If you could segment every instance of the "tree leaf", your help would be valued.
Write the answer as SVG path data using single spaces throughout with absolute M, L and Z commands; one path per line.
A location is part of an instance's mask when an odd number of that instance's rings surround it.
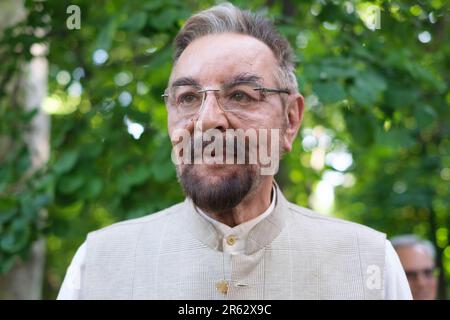
M 77 150 L 71 150 L 65 152 L 58 158 L 53 166 L 53 169 L 56 173 L 61 174 L 65 173 L 71 170 L 75 164 L 77 160 L 79 155 L 79 151 Z
M 317 94 L 319 98 L 324 104 L 328 104 L 337 102 L 342 100 L 346 98 L 346 93 L 343 87 L 339 83 L 335 82 L 315 82 L 313 85 L 313 91 Z

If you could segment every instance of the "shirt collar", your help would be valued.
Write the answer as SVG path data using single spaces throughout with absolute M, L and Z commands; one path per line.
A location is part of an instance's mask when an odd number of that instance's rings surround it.
M 269 206 L 265 211 L 254 218 L 238 225 L 234 227 L 231 227 L 207 215 L 204 211 L 197 207 L 195 207 L 198 213 L 208 221 L 213 224 L 214 227 L 224 236 L 231 233 L 238 233 L 243 234 L 247 233 L 258 223 L 269 215 L 273 210 L 275 206 L 276 198 L 276 191 L 274 186 L 272 189 L 272 195 L 271 202 Z
M 261 221 L 271 214 L 275 206 L 276 200 L 276 190 L 274 185 L 272 188 L 272 197 L 271 202 L 269 206 L 265 211 L 254 218 L 238 225 L 234 227 L 231 227 L 211 217 L 198 207 L 195 207 L 197 212 L 205 219 L 213 225 L 219 234 L 222 238 L 222 246 L 224 251 L 233 254 L 240 254 L 245 252 L 245 243 L 247 242 L 248 236 L 252 228 L 254 227 Z M 229 239 L 233 239 L 231 245 Z
M 228 228 L 220 227 L 221 223 L 207 216 L 205 213 L 201 214 L 195 206 L 190 198 L 186 198 L 185 203 L 184 217 L 187 223 L 186 226 L 195 237 L 213 249 L 226 252 L 233 254 L 243 253 L 248 255 L 255 252 L 271 242 L 278 236 L 285 224 L 288 203 L 274 181 L 273 194 L 271 204 L 267 210 L 257 217 L 233 228 L 225 225 Z M 238 245 L 229 245 L 230 241 L 229 236 L 234 236 L 236 240 L 242 240 L 234 243 Z

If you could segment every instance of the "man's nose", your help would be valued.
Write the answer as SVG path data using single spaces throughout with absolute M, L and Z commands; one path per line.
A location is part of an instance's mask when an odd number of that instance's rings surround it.
M 210 129 L 217 129 L 221 131 L 224 131 L 229 128 L 229 124 L 227 116 L 224 111 L 220 105 L 216 96 L 216 92 L 212 91 L 208 91 L 204 100 L 202 108 L 200 108 L 198 117 L 196 125 L 196 129 L 204 132 Z

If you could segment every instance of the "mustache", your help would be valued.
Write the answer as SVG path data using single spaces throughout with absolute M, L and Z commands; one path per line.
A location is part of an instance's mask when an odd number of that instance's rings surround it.
M 224 163 L 227 156 L 233 160 L 235 164 L 239 155 L 244 155 L 244 163 L 247 164 L 249 159 L 250 151 L 253 150 L 256 152 L 256 145 L 254 148 L 250 148 L 250 143 L 247 136 L 244 141 L 239 141 L 238 137 L 227 138 L 226 136 L 222 136 L 220 142 L 215 140 L 218 138 L 216 136 L 212 136 L 210 140 L 206 140 L 199 138 L 192 138 L 190 142 L 190 158 L 192 164 L 195 159 L 203 156 L 204 155 L 222 159 Z M 222 151 L 222 155 L 216 153 Z
M 232 129 L 224 131 L 220 131 L 217 129 L 209 129 L 198 134 L 197 131 L 191 132 L 182 129 L 173 131 L 170 136 L 173 145 L 172 152 L 172 160 L 175 165 L 194 165 L 198 164 L 217 165 L 254 165 L 261 168 L 261 173 L 265 175 L 271 174 L 277 170 L 280 156 L 279 145 L 281 142 L 278 128 L 266 129 L 257 129 L 251 128 L 246 130 L 240 129 Z

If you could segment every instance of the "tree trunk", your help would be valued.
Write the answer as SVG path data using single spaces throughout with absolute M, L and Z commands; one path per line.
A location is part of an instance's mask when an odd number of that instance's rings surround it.
M 43 280 L 45 261 L 45 239 L 40 239 L 32 244 L 31 252 L 27 261 L 18 261 L 9 273 L 0 277 L 0 299 L 40 299 L 42 295 Z M 23 66 L 22 73 L 19 77 L 23 80 L 16 100 L 19 101 L 24 108 L 29 109 L 35 108 L 40 106 L 47 93 L 47 86 L 48 64 L 45 57 L 35 56 L 27 65 Z M 31 153 L 31 172 L 43 166 L 49 160 L 49 116 L 40 111 L 32 120 L 30 133 L 26 137 L 27 143 Z M 12 0 L 2 0 L 0 3 L 0 31 L 24 19 L 26 12 L 22 1 Z M 35 52 L 46 51 L 45 47 L 36 44 Z
M 25 299 L 29 300 L 40 299 L 42 295 L 42 288 L 44 271 L 45 257 L 45 241 L 42 239 L 35 242 L 32 247 L 29 260 L 25 261 L 18 261 L 11 271 L 4 276 L 0 277 L 0 299 L 18 299 L 22 300 Z

